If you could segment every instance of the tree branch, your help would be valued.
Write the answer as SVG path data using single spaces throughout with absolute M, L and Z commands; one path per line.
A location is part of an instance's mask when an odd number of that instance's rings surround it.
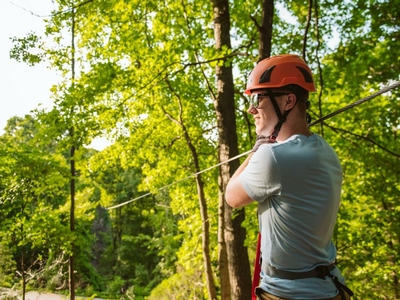
M 312 8 L 313 4 L 313 0 L 309 0 L 308 13 L 307 17 L 307 21 L 305 30 L 303 38 L 303 46 L 302 53 L 303 59 L 307 62 L 306 54 L 307 42 L 308 33 L 310 25 L 311 20 Z
M 329 125 L 324 122 L 324 125 L 336 132 L 340 131 L 340 132 L 348 134 L 356 137 L 369 142 L 374 145 L 388 153 L 398 158 L 400 158 L 400 154 L 398 154 L 392 151 L 381 145 L 377 142 L 371 139 L 366 136 L 359 135 L 347 130 L 335 127 Z

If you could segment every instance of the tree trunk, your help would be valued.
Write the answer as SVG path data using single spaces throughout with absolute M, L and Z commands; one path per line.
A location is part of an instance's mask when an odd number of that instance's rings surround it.
M 208 298 L 211 300 L 216 300 L 217 296 L 215 284 L 213 275 L 211 259 L 210 250 L 210 239 L 209 220 L 206 201 L 204 191 L 204 186 L 203 182 L 201 178 L 201 174 L 198 174 L 195 178 L 196 182 L 199 205 L 200 212 L 202 221 L 202 250 L 203 254 L 207 288 L 208 292 Z M 192 155 L 196 172 L 200 172 L 200 169 L 197 152 L 191 141 L 188 133 L 184 125 L 181 122 L 181 125 L 184 131 L 185 138 Z
M 24 300 L 26 299 L 25 295 L 26 291 L 26 280 L 25 263 L 25 246 L 22 247 L 21 256 L 21 265 L 22 283 L 22 300 Z M 21 226 L 22 230 L 20 231 L 23 231 L 23 225 Z
M 247 249 L 244 245 L 246 234 L 245 230 L 241 225 L 245 217 L 245 213 L 243 209 L 236 212 L 232 216 L 232 210 L 225 202 L 224 194 L 226 186 L 232 175 L 239 165 L 237 160 L 229 164 L 225 164 L 220 167 L 220 174 L 219 183 L 220 187 L 219 202 L 219 241 L 220 249 L 219 249 L 221 285 L 221 299 L 238 299 L 248 300 L 251 296 L 251 281 L 250 268 Z M 227 66 L 225 62 L 216 66 L 217 84 L 217 95 L 214 103 L 216 112 L 219 135 L 219 160 L 224 161 L 238 154 L 236 127 L 235 109 L 233 75 L 232 66 Z M 214 18 L 214 32 L 216 47 L 218 49 L 222 49 L 222 47 L 231 48 L 230 35 L 230 25 L 229 2 L 226 0 L 213 0 Z M 227 285 L 229 277 L 229 287 Z
M 262 13 L 261 26 L 258 26 L 259 32 L 259 61 L 265 58 L 270 57 L 271 53 L 272 36 L 274 9 L 274 0 L 263 0 L 262 7 Z
M 75 189 L 75 160 L 74 156 L 75 152 L 75 148 L 73 145 L 71 148 L 70 169 L 71 168 L 70 192 L 71 201 L 70 214 L 70 231 L 73 232 L 75 231 Z M 73 300 L 75 299 L 75 276 L 74 271 L 75 259 L 74 258 L 75 246 L 73 242 L 71 244 L 72 253 L 69 258 L 69 287 L 70 299 Z M 72 133 L 73 135 L 73 130 Z
M 74 137 L 75 133 L 74 131 L 74 127 L 71 127 L 70 132 L 70 137 L 72 145 L 70 149 L 70 171 L 71 175 L 70 184 L 70 198 L 71 202 L 70 211 L 70 231 L 73 232 L 75 231 L 75 178 L 76 174 L 75 159 L 75 152 Z M 70 299 L 74 300 L 75 298 L 75 246 L 73 242 L 71 244 L 71 249 L 72 253 L 69 258 L 69 287 Z M 72 35 L 71 40 L 72 53 L 71 58 L 71 79 L 72 87 L 74 86 L 75 76 L 75 46 L 74 42 L 75 38 L 75 11 L 76 10 L 72 9 L 72 20 L 71 31 Z M 71 110 L 71 116 L 73 113 L 73 107 Z
M 227 250 L 227 246 L 225 240 L 225 227 L 226 229 L 225 220 L 225 211 L 228 205 L 226 204 L 224 195 L 222 177 L 222 165 L 219 171 L 219 178 L 218 182 L 219 186 L 219 196 L 218 219 L 218 241 L 219 251 L 218 255 L 219 267 L 219 272 L 221 288 L 221 299 L 226 300 L 230 299 L 231 292 L 230 285 L 229 272 Z
M 203 255 L 207 289 L 208 293 L 208 299 L 213 300 L 217 300 L 217 294 L 214 279 L 210 251 L 210 231 L 209 229 L 210 225 L 209 221 L 207 204 L 204 191 L 204 184 L 202 180 L 201 174 L 197 174 L 195 178 L 196 182 L 200 213 L 202 222 L 202 251 Z M 193 163 L 195 168 L 196 173 L 200 172 L 199 157 L 195 148 L 191 140 L 190 136 L 186 127 L 182 120 L 182 113 L 183 111 L 182 104 L 179 99 L 178 103 L 180 108 L 179 119 L 180 120 L 176 119 L 166 112 L 166 111 L 162 106 L 162 109 L 167 117 L 174 122 L 180 126 L 184 134 L 185 140 L 190 151 L 193 159 Z M 172 87 L 169 88 L 173 91 Z
M 201 175 L 197 175 L 196 178 L 197 187 L 200 210 L 202 221 L 202 247 L 206 277 L 206 281 L 208 293 L 209 300 L 217 300 L 216 293 L 215 283 L 214 281 L 211 262 L 211 258 L 209 248 L 210 247 L 209 220 L 207 211 L 207 207 L 204 194 L 204 185 L 201 179 Z

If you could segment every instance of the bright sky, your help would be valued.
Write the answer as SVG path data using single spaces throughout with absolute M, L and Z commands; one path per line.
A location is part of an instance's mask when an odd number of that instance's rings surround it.
M 52 85 L 57 84 L 60 80 L 55 71 L 48 69 L 45 62 L 31 67 L 22 62 L 18 62 L 10 58 L 9 53 L 12 47 L 11 37 L 15 37 L 22 38 L 32 31 L 41 36 L 43 36 L 45 24 L 43 19 L 49 16 L 54 6 L 52 0 L 0 0 L 0 78 L 1 102 L 2 106 L 0 110 L 0 135 L 4 133 L 4 129 L 7 123 L 7 120 L 14 116 L 18 116 L 22 117 L 37 108 L 50 108 L 52 104 L 50 89 Z M 89 146 L 99 150 L 110 144 L 105 138 L 98 138 Z
M 37 16 L 48 16 L 53 8 L 52 0 L 0 0 L 0 76 L 1 100 L 2 106 L 0 110 L 0 134 L 2 134 L 8 119 L 16 115 L 22 117 L 27 114 L 32 110 L 39 107 L 39 103 L 44 108 L 51 107 L 52 103 L 50 99 L 50 87 L 59 81 L 54 71 L 49 70 L 44 63 L 31 67 L 22 62 L 18 62 L 9 58 L 9 53 L 12 46 L 11 37 L 17 37 L 22 38 L 32 31 L 40 35 L 44 32 L 44 23 L 43 18 Z

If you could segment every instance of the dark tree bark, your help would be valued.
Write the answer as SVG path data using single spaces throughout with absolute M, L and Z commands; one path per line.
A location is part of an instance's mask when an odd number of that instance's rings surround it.
M 259 32 L 259 61 L 265 58 L 270 57 L 271 53 L 272 35 L 274 11 L 274 0 L 263 0 L 262 7 L 262 13 L 261 24 L 262 25 L 258 26 Z
M 236 159 L 229 164 L 224 164 L 220 166 L 219 183 L 220 188 L 219 199 L 219 260 L 221 283 L 221 299 L 238 299 L 248 300 L 251 296 L 251 278 L 249 261 L 247 249 L 244 245 L 246 232 L 242 225 L 245 215 L 244 208 L 232 214 L 232 209 L 226 204 L 224 195 L 226 186 L 232 175 L 239 165 L 239 163 Z M 238 153 L 234 95 L 233 68 L 225 61 L 216 66 L 217 86 L 217 94 L 214 102 L 217 119 L 217 123 L 219 135 L 219 160 L 224 161 L 239 154 Z M 230 34 L 230 23 L 229 2 L 226 0 L 213 0 L 214 22 L 214 32 L 216 48 L 221 49 L 224 47 L 231 48 Z
M 75 130 L 73 126 L 70 129 L 70 136 L 72 144 L 70 151 L 70 170 L 71 174 L 70 185 L 70 198 L 71 202 L 70 211 L 70 231 L 73 232 L 75 231 L 75 193 L 76 181 L 75 150 L 76 150 L 74 138 L 75 134 Z M 71 245 L 72 253 L 69 258 L 69 287 L 70 299 L 73 300 L 75 299 L 75 245 L 72 241 Z M 71 79 L 72 85 L 74 85 L 75 77 L 75 9 L 72 9 L 72 21 L 71 30 L 72 34 L 71 43 L 72 50 L 71 65 Z M 73 114 L 73 108 L 70 113 Z

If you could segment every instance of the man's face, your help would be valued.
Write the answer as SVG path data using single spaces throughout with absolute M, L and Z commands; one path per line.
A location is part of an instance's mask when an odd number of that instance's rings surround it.
M 257 135 L 266 135 L 268 136 L 272 133 L 275 126 L 279 120 L 274 108 L 272 102 L 266 92 L 266 90 L 257 90 L 252 93 L 250 97 L 250 107 L 247 111 L 254 116 Z M 272 91 L 277 103 L 279 108 L 282 114 L 284 108 L 285 98 L 289 93 L 284 92 Z

